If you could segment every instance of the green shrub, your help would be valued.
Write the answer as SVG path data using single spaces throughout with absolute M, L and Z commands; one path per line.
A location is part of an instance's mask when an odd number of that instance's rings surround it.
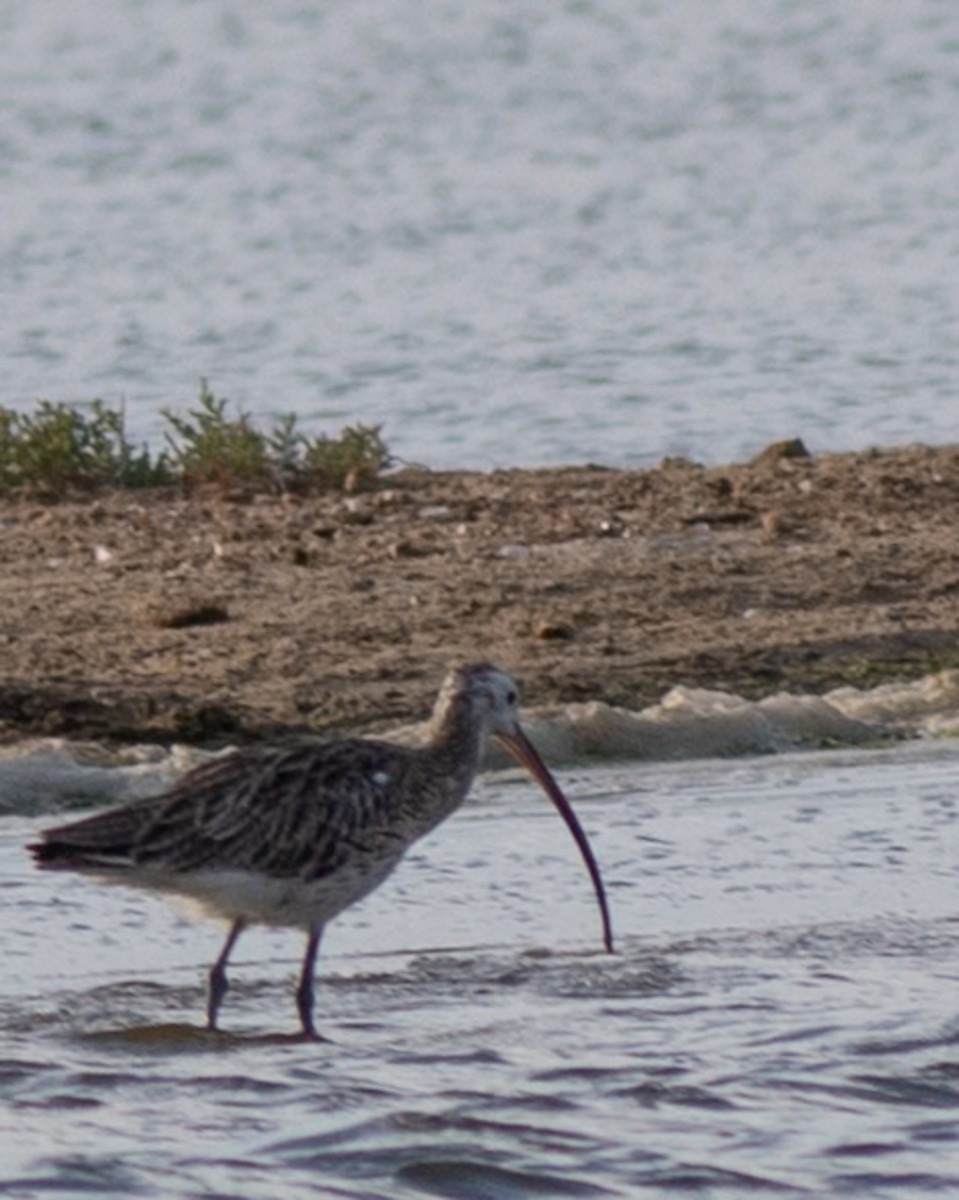
M 304 456 L 306 469 L 318 486 L 331 489 L 349 488 L 355 490 L 366 486 L 391 464 L 392 459 L 382 439 L 380 426 L 358 425 L 344 428 L 336 439 L 320 435 L 305 444 Z
M 25 487 L 59 497 L 71 489 L 88 489 L 100 486 L 144 487 L 166 482 L 168 475 L 168 465 L 164 454 L 153 460 L 145 447 L 137 450 L 126 440 L 123 409 L 109 409 L 98 399 L 87 406 L 79 407 L 40 401 L 31 416 L 0 407 L 0 487 Z
M 217 483 L 225 485 L 263 481 L 270 476 L 271 468 L 267 437 L 252 427 L 247 415 L 240 411 L 235 418 L 226 417 L 227 399 L 217 399 L 209 389 L 206 380 L 202 380 L 198 399 L 199 407 L 190 411 L 187 417 L 181 417 L 166 409 L 160 411 L 176 433 L 166 435 L 171 460 L 176 474 L 186 483 Z
M 98 399 L 83 407 L 40 401 L 31 415 L 0 407 L 0 490 L 24 489 L 59 498 L 72 491 L 111 487 L 145 487 L 174 484 L 312 490 L 358 489 L 369 485 L 393 462 L 377 426 L 348 426 L 336 437 L 322 435 L 309 440 L 297 430 L 295 416 L 287 413 L 268 431 L 258 430 L 244 411 L 229 412 L 229 401 L 215 396 L 203 379 L 197 405 L 184 416 L 165 409 L 161 412 L 170 429 L 165 435 L 168 448 L 153 457 L 147 447 L 134 448 L 126 438 L 123 408 L 111 409 Z

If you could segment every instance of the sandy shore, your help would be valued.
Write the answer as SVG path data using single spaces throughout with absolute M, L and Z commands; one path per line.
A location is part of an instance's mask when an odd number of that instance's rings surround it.
M 677 683 L 723 689 L 754 697 L 777 690 L 818 691 L 847 682 L 861 687 L 959 665 L 959 448 L 908 447 L 858 454 L 794 458 L 788 445 L 770 449 L 752 463 L 709 469 L 677 460 L 643 472 L 595 468 L 478 473 L 402 470 L 357 496 L 243 496 L 119 493 L 51 505 L 20 499 L 0 503 L 0 735 L 7 741 L 36 733 L 121 740 L 181 740 L 216 743 L 292 726 L 368 730 L 423 717 L 449 662 L 489 657 L 519 675 L 528 706 L 594 698 L 637 709 Z

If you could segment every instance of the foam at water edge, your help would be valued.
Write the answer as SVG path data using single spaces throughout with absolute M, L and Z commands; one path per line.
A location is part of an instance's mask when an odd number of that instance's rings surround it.
M 754 702 L 731 693 L 676 686 L 657 704 L 637 712 L 598 701 L 527 713 L 525 726 L 549 764 L 559 766 L 587 760 L 618 759 L 652 760 L 697 758 L 782 752 L 804 747 L 817 748 L 874 743 L 892 736 L 956 736 L 959 732 L 959 671 L 947 670 L 916 681 L 882 685 L 866 691 L 844 686 L 820 697 L 779 693 Z M 117 802 L 158 791 L 207 754 L 187 747 L 137 747 L 117 752 L 53 739 L 29 742 L 0 750 L 0 813 L 34 814 L 61 808 Z M 424 724 L 395 730 L 386 736 L 405 745 L 423 740 Z M 503 752 L 491 746 L 485 766 L 496 769 L 512 764 Z
M 926 723 L 931 720 L 946 717 L 954 722 L 959 720 L 959 671 L 947 669 L 914 681 L 883 684 L 867 690 L 845 687 L 827 693 L 825 699 L 845 715 L 858 720 L 888 723 L 896 726 L 915 724 L 918 732 L 927 732 Z
M 798 747 L 861 743 L 882 737 L 883 729 L 846 715 L 820 697 L 780 694 L 755 702 L 724 692 L 675 687 L 656 705 L 637 712 L 597 702 L 571 705 L 549 717 L 534 716 L 526 722 L 531 736 L 548 760 L 556 763 L 599 758 L 676 759 L 780 752 Z
M 144 745 L 115 751 L 95 745 L 71 743 L 64 739 L 32 739 L 26 742 L 0 749 L 0 813 L 37 814 L 66 807 L 77 808 L 135 799 L 161 790 L 205 756 L 202 752 L 183 746 L 163 747 Z

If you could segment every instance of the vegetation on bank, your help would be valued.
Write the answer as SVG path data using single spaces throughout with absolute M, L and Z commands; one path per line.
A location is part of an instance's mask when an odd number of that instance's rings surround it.
M 267 430 L 256 427 L 247 414 L 214 395 L 203 379 L 196 407 L 181 415 L 164 408 L 166 447 L 158 452 L 131 443 L 126 432 L 124 411 L 97 400 L 83 406 L 39 401 L 31 415 L 0 406 L 0 492 L 25 491 L 57 498 L 76 492 L 104 489 L 202 485 L 257 490 L 359 490 L 369 485 L 393 462 L 377 427 L 359 424 L 344 428 L 338 436 L 307 437 L 298 430 L 295 414 L 287 414 Z

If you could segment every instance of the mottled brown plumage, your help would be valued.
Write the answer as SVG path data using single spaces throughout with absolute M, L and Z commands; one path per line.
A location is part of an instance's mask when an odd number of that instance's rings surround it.
M 43 840 L 29 847 L 40 867 L 79 871 L 115 881 L 186 896 L 232 922 L 229 937 L 209 976 L 208 1026 L 215 1030 L 219 1007 L 227 988 L 226 963 L 237 938 L 249 922 L 307 929 L 308 942 L 296 998 L 304 1036 L 314 1037 L 312 980 L 316 955 L 324 923 L 383 883 L 412 843 L 435 827 L 463 802 L 472 784 L 487 736 L 497 737 L 531 772 L 553 800 L 577 841 L 593 881 L 602 914 L 605 945 L 613 947 L 604 889 L 589 846 L 571 808 L 518 724 L 516 687 L 496 666 L 478 664 L 450 672 L 439 695 L 427 744 L 417 750 L 367 738 L 327 742 L 311 737 L 241 749 L 191 770 L 168 791 L 43 833 Z

